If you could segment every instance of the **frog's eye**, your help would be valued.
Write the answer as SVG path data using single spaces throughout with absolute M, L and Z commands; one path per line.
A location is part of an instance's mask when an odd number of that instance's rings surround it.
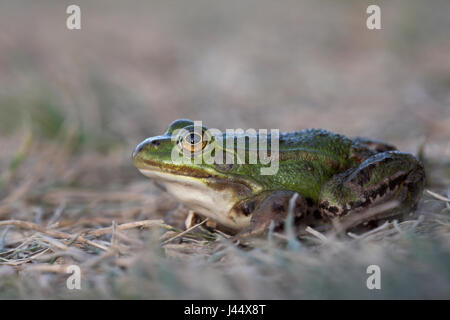
M 203 134 L 203 132 L 201 133 L 189 131 L 181 138 L 180 143 L 181 146 L 183 150 L 193 153 L 200 151 L 205 147 L 207 143 L 206 139 L 204 139 Z

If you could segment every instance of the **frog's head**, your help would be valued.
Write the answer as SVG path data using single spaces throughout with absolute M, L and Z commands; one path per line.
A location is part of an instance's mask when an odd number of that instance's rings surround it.
M 220 223 L 233 228 L 240 228 L 242 224 L 248 224 L 250 217 L 240 215 L 232 209 L 239 205 L 242 201 L 262 191 L 263 187 L 253 178 L 260 172 L 257 165 L 220 164 L 213 160 L 215 152 L 212 147 L 214 139 L 207 128 L 196 125 L 191 120 L 181 119 L 171 123 L 164 134 L 146 139 L 138 145 L 133 153 L 133 164 L 146 176 L 153 179 L 159 184 L 164 186 L 168 192 L 192 209 L 199 213 L 212 218 Z M 228 153 L 234 158 L 235 150 L 222 149 L 224 156 Z

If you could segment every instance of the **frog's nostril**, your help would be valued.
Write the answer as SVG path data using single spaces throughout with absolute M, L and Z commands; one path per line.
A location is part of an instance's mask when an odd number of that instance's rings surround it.
M 160 144 L 160 141 L 147 139 L 138 145 L 133 152 L 133 158 L 137 156 L 147 147 L 152 147 L 155 149 L 157 149 Z

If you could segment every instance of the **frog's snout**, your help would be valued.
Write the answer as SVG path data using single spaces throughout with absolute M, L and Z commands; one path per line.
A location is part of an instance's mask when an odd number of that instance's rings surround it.
M 133 160 L 137 158 L 140 153 L 141 153 L 145 146 L 145 141 L 137 145 L 132 154 L 132 156 Z
M 153 138 L 149 138 L 138 144 L 132 154 L 132 159 L 135 164 L 139 163 L 139 161 L 142 161 L 144 157 L 145 159 L 145 154 L 148 152 L 152 152 L 159 148 L 160 142 L 156 137 Z

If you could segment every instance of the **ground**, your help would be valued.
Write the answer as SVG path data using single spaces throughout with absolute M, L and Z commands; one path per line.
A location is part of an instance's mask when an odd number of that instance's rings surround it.
M 447 33 L 450 27 L 450 3 L 446 1 L 379 1 L 382 12 L 382 30 L 370 31 L 365 26 L 367 1 L 286 1 L 281 4 L 268 1 L 186 2 L 178 1 L 169 5 L 164 1 L 110 1 L 78 1 L 82 11 L 82 30 L 70 31 L 65 28 L 66 4 L 48 0 L 33 5 L 20 0 L 0 5 L 0 299 L 31 298 L 127 298 L 176 299 L 194 298 L 271 299 L 346 298 L 450 298 L 450 43 Z M 201 226 L 183 234 L 186 209 L 135 170 L 130 161 L 133 148 L 144 138 L 162 133 L 172 120 L 183 117 L 202 121 L 206 126 L 218 128 L 276 128 L 285 131 L 316 127 L 352 136 L 358 135 L 384 140 L 418 156 L 425 163 L 427 187 L 416 211 L 406 216 L 404 221 L 391 221 L 363 235 L 315 232 L 296 239 L 289 230 L 237 246 L 223 233 Z M 70 264 L 81 267 L 81 290 L 68 290 L 66 281 Z M 381 272 L 381 289 L 369 290 L 366 285 L 369 265 L 379 265 Z

